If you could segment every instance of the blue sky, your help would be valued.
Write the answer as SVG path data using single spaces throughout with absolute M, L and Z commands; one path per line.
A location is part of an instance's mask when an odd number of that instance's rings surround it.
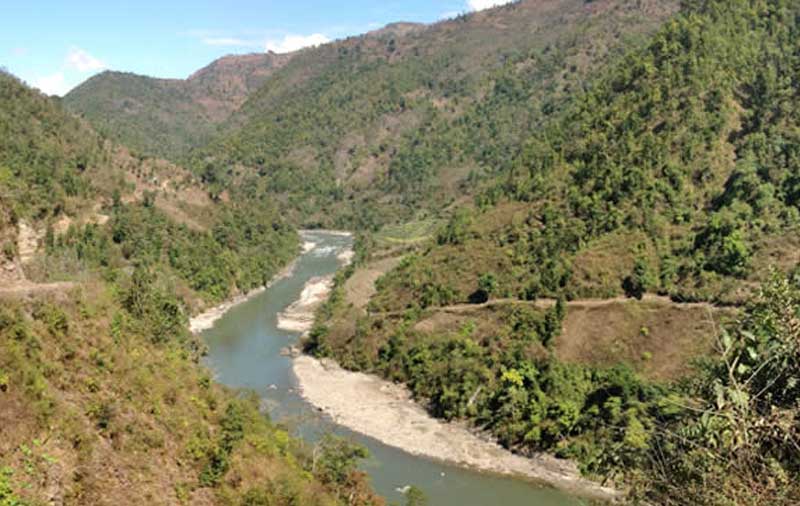
M 49 94 L 61 95 L 92 75 L 106 69 L 125 71 L 160 77 L 183 78 L 217 58 L 226 54 L 258 52 L 269 49 L 284 52 L 368 31 L 396 21 L 431 22 L 461 13 L 510 2 L 508 0 L 202 0 L 0 0 L 0 65 L 32 85 Z

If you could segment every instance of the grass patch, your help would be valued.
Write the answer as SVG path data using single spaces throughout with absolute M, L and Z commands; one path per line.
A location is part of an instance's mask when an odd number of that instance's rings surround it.
M 424 242 L 433 238 L 436 232 L 443 222 L 442 220 L 428 219 L 413 221 L 398 225 L 388 225 L 382 228 L 379 232 L 375 234 L 375 240 L 378 246 L 389 247 L 415 245 Z

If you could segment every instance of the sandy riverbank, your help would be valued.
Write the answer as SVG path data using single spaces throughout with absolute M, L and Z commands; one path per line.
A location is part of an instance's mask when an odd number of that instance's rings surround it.
M 208 309 L 190 319 L 189 328 L 192 333 L 197 334 L 209 329 L 230 309 L 250 299 L 263 292 L 277 281 L 290 276 L 296 264 L 297 258 L 275 276 L 267 285 L 235 297 L 217 306 Z M 301 245 L 301 256 L 313 252 L 318 253 L 317 243 L 312 240 L 315 230 L 300 230 L 299 234 L 303 241 Z M 295 309 L 296 319 L 305 318 L 300 312 L 311 311 L 313 324 L 313 311 L 317 305 L 302 307 L 303 295 Z M 339 260 L 346 265 L 352 258 L 353 253 L 350 248 L 339 253 Z M 345 236 L 352 236 L 351 232 L 339 231 L 316 230 L 327 234 Z M 319 299 L 315 293 L 304 296 L 312 297 L 318 306 L 327 294 L 326 290 Z M 287 325 L 300 326 L 298 322 L 291 323 L 287 318 Z M 295 330 L 293 327 L 287 330 Z M 308 330 L 304 328 L 298 331 Z
M 324 302 L 333 286 L 334 275 L 311 278 L 305 285 L 298 300 L 294 302 L 278 315 L 277 327 L 285 331 L 305 333 L 312 329 L 316 309 Z M 335 255 L 342 266 L 348 265 L 354 257 L 354 251 L 350 248 L 341 248 L 334 246 L 310 248 L 307 253 L 320 256 Z M 330 234 L 334 232 L 325 231 Z
M 352 237 L 354 233 L 347 231 L 341 230 L 319 229 L 304 229 L 297 231 L 302 235 L 306 234 L 323 233 L 329 235 L 333 235 L 345 237 Z
M 314 318 L 314 312 L 319 305 L 322 304 L 330 291 L 333 283 L 333 275 L 320 277 L 313 278 L 307 282 L 303 290 L 299 299 L 293 303 L 284 311 L 278 314 L 278 328 L 293 332 L 307 332 L 313 326 Z
M 328 415 L 337 423 L 412 454 L 483 471 L 524 478 L 551 485 L 575 494 L 605 500 L 616 499 L 617 494 L 614 490 L 581 478 L 574 466 L 567 462 L 545 455 L 528 458 L 516 455 L 491 442 L 479 437 L 462 425 L 443 422 L 432 417 L 412 399 L 407 389 L 374 376 L 344 370 L 332 361 L 320 361 L 308 356 L 300 356 L 294 360 L 294 370 L 303 397 Z

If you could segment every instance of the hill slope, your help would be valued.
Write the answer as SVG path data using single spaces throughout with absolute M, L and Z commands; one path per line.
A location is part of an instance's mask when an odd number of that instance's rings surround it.
M 197 305 L 208 304 L 266 282 L 298 249 L 296 234 L 282 223 L 272 207 L 211 203 L 204 191 L 181 179 L 181 169 L 164 162 L 134 158 L 93 132 L 85 123 L 65 112 L 57 102 L 29 89 L 12 76 L 0 73 L 0 238 L 3 244 L 2 271 L 16 279 L 0 278 L 0 503 L 7 505 L 226 504 L 383 504 L 369 490 L 343 443 L 331 439 L 315 453 L 313 470 L 305 447 L 262 416 L 257 401 L 243 398 L 216 385 L 200 363 L 202 344 L 186 330 L 187 316 Z M 24 251 L 15 247 L 17 237 L 26 236 Z M 339 474 L 324 474 L 329 463 Z
M 185 80 L 156 79 L 122 72 L 105 72 L 93 77 L 64 96 L 65 107 L 82 115 L 100 131 L 110 138 L 142 153 L 178 160 L 192 148 L 209 141 L 215 131 L 216 125 L 227 119 L 245 100 L 250 94 L 264 84 L 270 75 L 287 63 L 291 56 L 268 53 L 224 57 L 201 69 Z
M 634 484 L 633 494 L 659 504 L 796 504 L 798 497 L 796 382 L 784 383 L 798 363 L 797 335 L 800 202 L 797 191 L 798 157 L 798 5 L 780 0 L 687 2 L 685 11 L 662 27 L 643 48 L 634 48 L 539 128 L 528 132 L 522 150 L 488 182 L 473 202 L 456 212 L 437 235 L 376 282 L 377 292 L 366 307 L 347 297 L 353 288 L 344 273 L 307 346 L 314 353 L 333 356 L 349 368 L 372 371 L 405 383 L 442 418 L 465 418 L 520 452 L 546 450 L 580 461 L 585 472 Z M 719 307 L 680 304 L 693 299 L 747 306 L 740 323 L 721 331 Z M 644 297 L 647 292 L 658 292 L 675 300 Z M 690 367 L 699 353 L 703 367 Z
M 106 74 L 87 82 L 65 98 L 68 105 L 81 113 L 102 131 L 117 132 L 115 138 L 132 147 L 144 146 L 176 161 L 191 151 L 189 166 L 207 183 L 215 195 L 241 188 L 277 199 L 294 221 L 314 225 L 371 227 L 385 222 L 406 219 L 429 209 L 441 210 L 460 199 L 486 174 L 508 163 L 520 145 L 520 133 L 535 127 L 544 115 L 558 108 L 564 96 L 586 85 L 586 76 L 607 64 L 622 47 L 650 33 L 677 10 L 678 0 L 664 2 L 623 0 L 528 0 L 430 25 L 399 23 L 370 33 L 295 53 L 275 70 L 220 127 L 215 140 L 206 143 L 211 128 L 202 111 L 185 105 L 191 98 L 186 86 L 198 80 L 198 75 L 185 82 L 166 82 L 128 75 Z
M 308 224 L 367 227 L 424 213 L 426 209 L 442 210 L 463 196 L 483 174 L 507 163 L 520 144 L 519 134 L 534 127 L 547 112 L 556 109 L 564 96 L 585 86 L 587 74 L 609 62 L 620 47 L 652 31 L 677 8 L 677 2 L 609 0 L 588 3 L 578 0 L 529 0 L 400 33 L 392 30 L 352 38 L 301 53 L 257 91 L 231 119 L 224 131 L 231 132 L 193 155 L 193 168 L 220 187 L 246 186 L 284 201 L 288 209 Z

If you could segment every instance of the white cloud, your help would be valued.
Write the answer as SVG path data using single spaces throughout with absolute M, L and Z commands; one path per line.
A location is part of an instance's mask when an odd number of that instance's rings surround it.
M 64 96 L 71 88 L 66 82 L 65 76 L 63 72 L 58 72 L 51 75 L 42 77 L 34 80 L 33 87 L 37 88 L 44 93 L 48 95 Z
M 468 0 L 467 2 L 470 9 L 476 11 L 484 10 L 490 8 L 510 3 L 514 0 Z
M 94 73 L 108 68 L 104 62 L 93 56 L 83 49 L 73 46 L 67 52 L 60 69 L 51 74 L 32 79 L 32 86 L 49 95 L 63 96 L 79 82 L 85 78 L 87 73 Z
M 107 66 L 105 63 L 91 55 L 84 50 L 73 46 L 69 51 L 66 58 L 65 63 L 68 68 L 80 71 L 81 72 L 88 72 L 104 70 Z
M 281 54 L 296 51 L 305 47 L 316 46 L 331 42 L 328 37 L 319 33 L 306 36 L 300 35 L 287 35 L 281 40 L 273 40 L 266 42 L 265 50 Z

